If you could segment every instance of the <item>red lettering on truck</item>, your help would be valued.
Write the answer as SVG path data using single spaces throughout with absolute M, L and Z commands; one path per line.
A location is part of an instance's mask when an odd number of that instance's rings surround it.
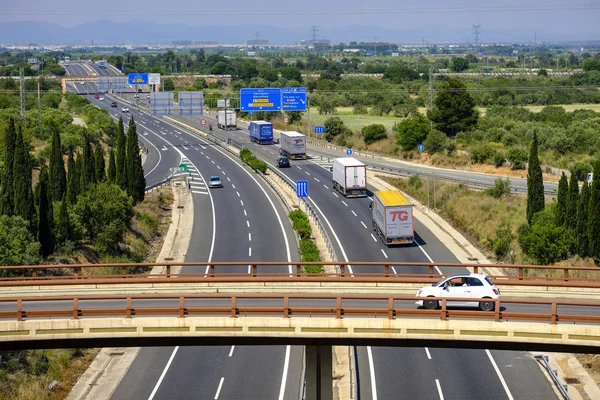
M 391 211 L 390 213 L 392 216 L 392 222 L 396 222 L 396 220 L 403 222 L 407 221 L 409 217 L 409 213 L 406 211 Z

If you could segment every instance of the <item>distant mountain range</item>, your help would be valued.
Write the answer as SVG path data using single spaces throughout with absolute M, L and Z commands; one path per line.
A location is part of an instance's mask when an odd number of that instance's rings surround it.
M 265 25 L 203 26 L 195 26 L 179 24 L 160 24 L 136 20 L 129 22 L 116 22 L 101 20 L 67 28 L 56 24 L 41 22 L 8 22 L 0 23 L 0 45 L 35 43 L 41 45 L 55 44 L 64 45 L 91 45 L 93 40 L 94 45 L 134 44 L 171 44 L 171 40 L 216 41 L 220 44 L 241 44 L 254 37 L 255 32 L 261 32 L 261 39 L 266 39 L 272 44 L 294 44 L 307 39 L 310 32 L 301 28 L 282 28 Z M 389 29 L 372 26 L 324 27 L 320 29 L 321 38 L 327 38 L 332 43 L 359 41 L 372 42 L 376 36 L 380 41 L 396 43 L 464 43 L 470 40 L 470 27 L 460 29 L 437 25 L 433 25 L 412 29 Z M 531 43 L 533 39 L 532 32 L 512 28 L 508 30 L 500 30 L 486 29 L 480 41 L 490 43 Z M 582 41 L 600 36 L 600 28 L 595 32 L 583 35 L 554 34 L 537 31 L 538 42 L 575 41 Z

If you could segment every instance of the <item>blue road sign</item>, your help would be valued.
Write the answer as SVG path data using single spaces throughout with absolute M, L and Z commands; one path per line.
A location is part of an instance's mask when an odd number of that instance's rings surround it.
M 242 88 L 240 91 L 240 110 L 248 112 L 251 111 L 281 111 L 281 89 L 277 88 Z
M 306 88 L 282 88 L 282 105 L 283 111 L 305 111 L 307 107 L 306 108 L 307 99 Z
M 142 84 L 147 84 L 149 83 L 148 74 L 146 73 L 136 73 L 134 74 L 128 74 L 128 83 L 129 85 Z
M 325 133 L 325 127 L 323 126 L 315 126 L 314 129 L 314 133 L 317 134 L 321 134 Z
M 308 181 L 306 180 L 298 180 L 300 181 L 296 181 L 296 193 L 298 198 L 307 198 L 308 196 Z
M 420 144 L 418 146 L 418 151 L 423 152 L 425 148 L 424 145 Z
M 353 150 L 351 149 L 347 149 L 346 151 L 346 155 L 351 156 L 353 155 Z
M 123 64 L 121 67 L 122 72 L 123 71 L 124 71 L 125 68 Z

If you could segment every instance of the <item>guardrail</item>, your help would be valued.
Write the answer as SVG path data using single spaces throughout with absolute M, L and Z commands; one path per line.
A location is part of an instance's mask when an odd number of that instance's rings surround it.
M 474 273 L 480 273 L 485 267 L 497 267 L 507 269 L 514 274 L 490 276 L 498 285 L 572 287 L 585 288 L 600 288 L 600 279 L 591 279 L 587 277 L 574 277 L 570 274 L 575 271 L 600 274 L 600 269 L 593 267 L 573 267 L 563 266 L 555 267 L 495 264 L 419 263 L 339 262 L 263 262 L 259 263 L 237 262 L 200 262 L 166 263 L 67 264 L 26 266 L 0 266 L 0 286 L 49 285 L 55 284 L 110 283 L 146 283 L 175 282 L 213 282 L 360 282 L 383 283 L 433 283 L 452 274 L 440 274 L 436 269 L 446 267 L 470 268 Z M 337 273 L 308 274 L 303 271 L 303 266 L 332 264 L 336 269 Z M 155 267 L 165 267 L 165 273 L 150 276 L 138 274 L 128 274 L 128 268 Z M 85 274 L 85 270 L 93 270 L 100 268 L 113 268 L 119 271 L 109 275 Z M 173 267 L 179 267 L 183 270 L 191 268 L 201 268 L 203 272 L 179 274 L 170 273 Z M 528 276 L 526 270 L 546 270 L 546 277 Z M 249 273 L 232 273 L 230 268 L 249 268 Z M 355 272 L 351 267 L 368 268 L 369 272 Z M 407 269 L 414 270 L 409 273 L 402 271 Z M 558 272 L 553 277 L 548 272 Z M 423 273 L 413 271 L 420 268 Z
M 438 319 L 444 321 L 457 319 L 491 320 L 497 322 L 517 321 L 545 322 L 555 326 L 558 322 L 595 324 L 600 323 L 600 315 L 560 312 L 562 308 L 580 307 L 593 309 L 597 312 L 600 307 L 600 302 L 582 302 L 555 300 L 510 300 L 488 299 L 484 301 L 494 303 L 494 311 L 484 311 L 457 309 L 448 309 L 448 298 L 429 297 L 426 299 L 439 302 L 439 309 L 423 309 L 415 307 L 414 301 L 424 299 L 410 296 L 309 295 L 253 294 L 236 295 L 216 293 L 212 294 L 172 295 L 104 296 L 75 296 L 44 297 L 44 303 L 38 297 L 17 297 L 0 299 L 3 311 L 0 311 L 0 318 L 21 321 L 38 318 L 66 318 L 76 320 L 82 318 L 105 317 L 123 317 L 129 319 L 134 317 L 171 316 L 181 318 L 192 316 L 204 316 L 208 317 L 227 316 L 234 318 L 250 316 L 272 316 L 284 318 L 301 317 L 332 317 L 339 320 L 348 317 L 378 318 L 383 317 L 391 320 L 401 317 Z M 510 306 L 515 304 L 545 306 L 550 312 L 529 312 L 507 311 Z M 457 298 L 449 301 L 472 302 L 472 298 Z M 319 306 L 307 305 L 305 301 L 316 302 Z M 162 301 L 156 306 L 147 304 L 158 300 Z M 9 303 L 15 306 L 13 310 L 6 310 Z M 36 302 L 35 307 L 30 309 L 27 304 Z M 62 309 L 56 309 L 61 302 L 65 303 Z M 355 306 L 359 301 L 362 306 Z M 42 308 L 46 303 L 48 308 Z
M 548 362 L 548 356 L 544 355 L 535 355 L 534 357 L 544 368 L 548 374 L 551 378 L 555 386 L 560 393 L 564 400 L 572 400 L 568 393 L 568 389 L 567 385 L 562 383 L 559 379 L 556 371 L 551 368 Z

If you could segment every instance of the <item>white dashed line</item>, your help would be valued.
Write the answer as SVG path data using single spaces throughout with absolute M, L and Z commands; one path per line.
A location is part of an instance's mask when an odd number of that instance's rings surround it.
M 314 178 L 314 180 L 320 183 L 320 180 L 316 178 Z
M 302 170 L 302 168 L 298 166 L 295 166 L 299 169 Z
M 332 193 L 335 197 L 339 197 L 336 193 Z
M 348 204 L 346 202 L 342 200 L 342 202 L 347 208 L 348 206 Z
M 252 239 L 250 231 L 248 234 L 248 240 L 251 241 Z
M 229 357 L 232 357 L 235 347 L 235 345 L 232 345 L 231 349 L 229 353 Z
M 377 240 L 375 236 L 371 233 L 371 236 L 375 243 L 376 241 L 377 243 Z
M 227 179 L 230 183 L 231 181 L 231 180 L 228 176 Z
M 241 197 L 239 193 L 239 192 L 236 191 L 237 196 L 240 197 Z
M 245 216 L 247 216 L 247 213 L 245 209 L 243 211 Z
M 357 214 L 352 210 L 351 209 L 352 214 L 356 217 L 357 217 Z
M 365 227 L 363 228 L 368 229 L 366 225 L 365 226 L 364 222 L 361 221 L 361 224 Z
M 246 221 L 247 223 L 247 227 L 250 228 L 250 224 L 248 220 Z
M 329 189 L 327 185 L 323 184 L 323 187 L 328 190 Z
M 212 163 L 215 164 L 214 160 L 211 160 Z
M 218 388 L 215 395 L 214 400 L 218 400 L 220 392 L 221 391 L 224 380 L 224 377 L 221 377 L 220 382 L 218 386 Z
M 250 246 L 249 248 L 249 257 L 250 257 L 252 253 L 251 248 Z
M 440 400 L 444 400 L 444 397 L 441 388 L 440 383 L 438 379 L 435 379 L 436 385 L 440 399 Z
M 431 356 L 429 349 L 426 347 L 425 346 L 425 351 L 428 359 L 430 360 L 432 359 Z
M 221 167 L 219 166 L 216 167 L 220 170 L 221 170 Z
M 309 172 L 305 171 L 306 174 L 310 176 L 311 174 Z
M 388 258 L 388 257 L 384 250 L 382 248 L 381 251 L 386 259 Z
M 232 188 L 235 189 L 235 185 L 233 184 L 232 183 Z
M 244 204 L 242 200 L 240 200 L 241 205 L 244 206 Z

